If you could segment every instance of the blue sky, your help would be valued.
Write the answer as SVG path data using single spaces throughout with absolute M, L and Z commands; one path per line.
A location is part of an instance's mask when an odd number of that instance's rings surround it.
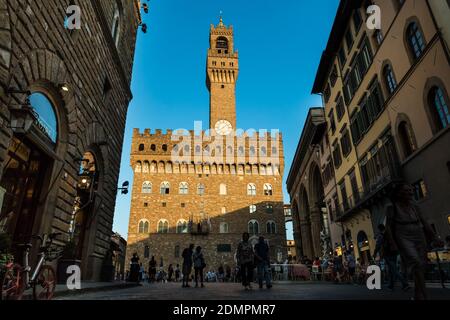
M 207 126 L 209 119 L 209 94 L 205 82 L 206 55 L 209 44 L 209 25 L 218 23 L 220 11 L 223 11 L 224 24 L 233 24 L 235 35 L 235 47 L 239 52 L 240 72 L 236 90 L 237 128 L 278 129 L 283 133 L 286 166 L 285 180 L 290 167 L 309 107 L 321 105 L 321 98 L 310 93 L 322 52 L 326 45 L 339 0 L 314 1 L 298 0 L 151 0 L 149 13 L 143 17 L 148 26 L 147 34 L 139 33 L 137 43 L 132 85 L 133 99 L 129 106 L 120 175 L 120 184 L 127 179 L 132 184 L 132 173 L 129 158 L 133 128 L 170 129 L 182 128 L 193 129 L 194 121 L 202 121 Z M 117 198 L 113 229 L 126 238 L 127 234 L 131 193 L 125 196 L 119 194 Z M 284 184 L 285 203 L 290 201 Z M 290 230 L 287 237 L 292 238 Z

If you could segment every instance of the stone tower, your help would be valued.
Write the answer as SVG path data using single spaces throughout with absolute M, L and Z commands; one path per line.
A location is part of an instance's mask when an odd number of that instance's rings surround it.
M 130 162 L 134 172 L 128 236 L 127 261 L 135 251 L 144 265 L 148 266 L 149 259 L 154 255 L 159 264 L 163 259 L 164 266 L 181 264 L 181 251 L 191 243 L 201 246 L 209 269 L 217 270 L 221 266 L 235 268 L 234 255 L 243 232 L 249 232 L 254 243 L 261 234 L 268 240 L 271 251 L 272 261 L 283 261 L 286 257 L 286 241 L 283 202 L 283 180 L 284 160 L 282 136 L 280 132 L 247 132 L 236 135 L 235 84 L 238 72 L 238 57 L 234 49 L 232 27 L 225 27 L 222 18 L 217 26 L 211 26 L 209 50 L 207 60 L 207 86 L 211 93 L 210 116 L 210 125 L 214 130 L 181 132 L 169 130 L 134 130 Z
M 238 62 L 238 53 L 234 49 L 234 43 L 233 26 L 225 26 L 221 17 L 218 26 L 210 25 L 210 47 L 208 51 L 207 66 L 207 86 L 210 93 L 210 128 L 214 128 L 218 131 L 223 130 L 227 127 L 229 128 L 236 129 L 236 108 L 235 87 L 238 76 L 239 69 Z

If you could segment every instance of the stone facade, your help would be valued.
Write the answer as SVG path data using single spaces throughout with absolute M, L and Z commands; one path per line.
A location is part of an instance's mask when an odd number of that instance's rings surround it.
M 135 171 L 132 189 L 132 199 L 129 225 L 127 257 L 129 261 L 134 252 L 138 253 L 142 263 L 147 266 L 150 258 L 154 255 L 159 264 L 162 258 L 165 267 L 169 264 L 182 264 L 181 253 L 191 243 L 202 246 L 208 268 L 217 270 L 220 265 L 235 267 L 234 255 L 243 232 L 249 231 L 254 242 L 260 234 L 268 240 L 273 261 L 282 260 L 286 258 L 286 242 L 283 203 L 283 174 L 284 162 L 282 138 L 281 133 L 273 134 L 214 135 L 214 130 L 207 131 L 167 132 L 134 129 L 131 154 L 131 165 Z M 211 96 L 210 110 L 212 127 L 217 121 L 227 120 L 235 130 L 235 81 L 237 77 L 237 53 L 234 53 L 232 28 L 224 27 L 222 20 L 217 27 L 211 25 L 211 47 L 208 54 L 207 81 Z M 219 35 L 228 40 L 216 46 Z
M 136 34 L 140 20 L 140 1 L 102 0 L 91 1 L 85 0 L 68 1 L 52 0 L 0 0 L 0 174 L 4 181 L 15 161 L 10 161 L 10 156 L 16 157 L 20 148 L 14 149 L 17 143 L 37 151 L 45 161 L 46 170 L 39 189 L 36 185 L 32 195 L 39 198 L 31 228 L 25 238 L 31 235 L 54 231 L 63 233 L 57 240 L 57 244 L 62 245 L 67 241 L 76 197 L 80 160 L 86 152 L 94 155 L 98 174 L 95 197 L 85 230 L 82 248 L 82 274 L 84 279 L 98 279 L 103 258 L 110 244 L 120 162 L 127 108 L 132 96 L 130 89 Z M 33 127 L 29 132 L 20 132 L 12 125 L 13 113 L 27 105 L 27 90 L 30 94 L 39 93 L 51 102 L 56 120 L 56 140 L 51 142 L 42 132 L 43 122 L 39 120 L 40 132 Z M 72 4 L 78 5 L 81 9 L 81 30 L 68 30 L 63 26 L 67 7 Z M 10 190 L 5 191 L 1 220 L 5 220 L 5 206 L 12 200 L 8 200 Z M 14 233 L 14 226 L 9 226 L 2 222 L 8 232 Z M 13 181 L 1 187 L 8 189 Z M 15 215 L 26 214 L 18 209 Z

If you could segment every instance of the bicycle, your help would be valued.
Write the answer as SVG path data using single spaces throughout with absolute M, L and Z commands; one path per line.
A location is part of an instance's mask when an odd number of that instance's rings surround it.
M 54 260 L 58 257 L 51 257 L 51 248 L 53 241 L 60 233 L 52 233 L 41 236 L 32 236 L 40 241 L 41 245 L 39 249 L 38 261 L 33 271 L 29 263 L 29 255 L 32 244 L 21 244 L 16 247 L 24 249 L 24 267 L 16 263 L 12 260 L 7 264 L 5 273 L 1 282 L 2 284 L 0 289 L 1 293 L 1 300 L 21 300 L 25 290 L 33 288 L 33 300 L 52 300 L 56 286 L 56 278 L 54 269 L 50 266 L 45 264 L 45 262 Z

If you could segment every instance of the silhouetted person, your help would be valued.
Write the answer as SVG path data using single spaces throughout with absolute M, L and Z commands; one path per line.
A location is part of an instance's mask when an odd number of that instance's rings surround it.
M 154 256 L 153 255 L 149 263 L 149 282 L 155 282 L 156 278 L 156 266 L 157 264 Z
M 253 246 L 249 241 L 249 233 L 245 232 L 242 237 L 243 240 L 239 243 L 236 256 L 238 265 L 240 265 L 240 269 L 242 280 L 242 284 L 246 290 L 252 289 L 251 283 L 253 280 L 254 256 Z
M 417 206 L 414 203 L 414 191 L 411 185 L 403 182 L 395 186 L 391 196 L 392 204 L 387 206 L 386 211 L 387 213 L 386 232 L 393 236 L 392 240 L 400 253 L 406 265 L 408 271 L 413 275 L 415 284 L 415 300 L 422 300 L 427 299 L 425 276 L 427 253 L 427 238 L 430 243 L 436 238 L 433 230 L 423 217 Z
M 255 255 L 257 263 L 257 268 L 259 287 L 261 290 L 263 287 L 263 280 L 264 280 L 268 289 L 272 288 L 271 279 L 270 260 L 269 247 L 265 241 L 263 236 L 260 236 L 258 242 L 255 246 Z
M 168 282 L 171 282 L 172 280 L 173 275 L 174 271 L 172 264 L 169 264 L 168 271 Z
M 139 282 L 139 275 L 140 269 L 139 262 L 139 258 L 137 254 L 138 253 L 133 253 L 130 264 L 130 274 L 129 281 L 132 282 Z
M 193 259 L 195 274 L 195 287 L 198 287 L 198 281 L 200 277 L 201 286 L 203 289 L 204 285 L 203 280 L 204 269 L 206 266 L 205 260 L 202 251 L 201 253 L 202 248 L 199 246 L 197 246 L 194 254 L 193 255 Z
M 193 260 L 192 255 L 193 257 L 194 244 L 191 244 L 189 247 L 184 249 L 182 254 L 183 262 L 183 271 L 182 269 L 183 276 L 183 280 L 182 287 L 185 288 L 190 287 L 189 284 L 190 275 L 192 270 L 193 262 Z

